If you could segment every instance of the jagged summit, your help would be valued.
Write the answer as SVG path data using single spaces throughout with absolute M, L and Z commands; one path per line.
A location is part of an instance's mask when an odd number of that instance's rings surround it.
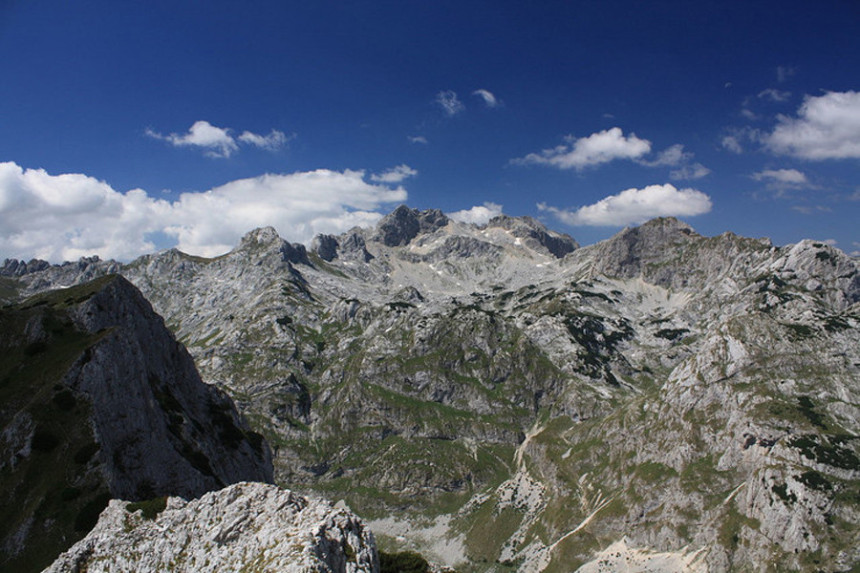
M 412 209 L 405 205 L 400 205 L 391 213 L 383 218 L 377 226 L 374 239 L 389 247 L 393 247 L 406 245 L 419 234 L 430 233 L 447 225 L 449 221 L 448 217 L 441 211 L 437 209 L 420 211 L 416 209 Z
M 505 215 L 501 215 L 491 219 L 486 228 L 499 228 L 509 230 L 513 236 L 527 240 L 526 244 L 533 248 L 544 248 L 557 258 L 561 258 L 579 248 L 578 243 L 568 235 L 548 230 L 543 224 L 528 216 L 520 217 L 513 217 Z

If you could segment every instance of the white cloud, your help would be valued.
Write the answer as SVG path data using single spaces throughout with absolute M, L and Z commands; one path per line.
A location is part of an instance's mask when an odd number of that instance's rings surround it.
M 734 153 L 739 154 L 743 152 L 743 148 L 737 136 L 730 135 L 723 137 L 721 143 L 724 148 Z
M 388 183 L 399 183 L 410 177 L 413 177 L 417 175 L 418 171 L 404 164 L 403 164 L 387 170 L 380 174 L 375 174 L 371 175 L 371 180 L 375 182 Z
M 777 170 L 765 170 L 753 174 L 751 178 L 756 181 L 760 181 L 784 186 L 799 187 L 809 186 L 809 182 L 805 174 L 795 169 L 779 169 Z
M 677 169 L 670 172 L 670 178 L 674 180 L 693 180 L 702 178 L 711 173 L 711 170 L 700 163 L 696 162 L 688 165 L 684 165 Z
M 656 167 L 671 166 L 678 167 L 670 172 L 670 177 L 674 180 L 688 180 L 701 178 L 709 174 L 712 171 L 700 163 L 691 163 L 694 156 L 691 152 L 685 152 L 683 144 L 675 144 L 659 153 L 654 160 L 639 159 L 637 163 L 649 167 Z
M 428 141 L 426 137 L 422 136 L 408 136 L 408 138 L 409 142 L 415 144 L 415 143 L 420 144 L 428 144 Z
M 186 134 L 181 135 L 174 133 L 164 136 L 147 128 L 146 134 L 154 138 L 167 141 L 176 146 L 190 146 L 207 148 L 206 155 L 212 157 L 227 158 L 239 148 L 227 129 L 216 127 L 205 121 L 201 120 L 194 123 Z
M 490 202 L 486 202 L 481 206 L 474 206 L 467 210 L 463 210 L 447 214 L 448 217 L 456 221 L 467 223 L 472 223 L 478 225 L 486 224 L 491 219 L 502 214 L 502 205 L 497 204 Z
M 792 92 L 778 90 L 771 88 L 761 91 L 757 96 L 758 98 L 763 99 L 767 99 L 774 102 L 785 102 L 789 100 Z
M 355 226 L 373 225 L 382 215 L 375 211 L 384 205 L 406 201 L 407 193 L 403 188 L 368 183 L 362 171 L 334 171 L 326 170 L 262 176 L 234 181 L 204 192 L 183 193 L 175 202 L 152 198 L 139 188 L 122 194 L 104 182 L 82 174 L 51 175 L 40 169 L 24 169 L 12 162 L 0 164 L 0 257 L 29 258 L 36 257 L 55 262 L 96 254 L 104 258 L 128 260 L 156 249 L 152 235 L 166 236 L 181 250 L 195 255 L 212 256 L 226 252 L 235 246 L 242 235 L 256 227 L 271 225 L 287 240 L 306 242 L 319 233 L 341 233 Z
M 273 129 L 268 136 L 264 136 L 247 131 L 244 131 L 238 138 L 239 141 L 253 145 L 264 149 L 273 150 L 278 149 L 295 136 L 287 137 L 283 132 Z
M 776 127 L 772 133 L 764 137 L 765 145 L 774 153 L 791 155 L 803 159 L 816 160 L 860 158 L 860 92 L 849 91 L 845 92 L 830 92 L 822 96 L 812 97 L 807 96 L 798 111 L 798 118 L 780 116 Z
M 168 135 L 163 135 L 150 129 L 145 130 L 146 135 L 156 139 L 166 141 L 177 147 L 196 147 L 205 149 L 205 155 L 215 158 L 228 158 L 239 149 L 236 138 L 232 137 L 230 128 L 222 128 L 215 126 L 204 120 L 195 122 L 186 134 L 180 134 L 172 133 Z M 246 130 L 238 137 L 238 141 L 244 143 L 271 150 L 279 148 L 294 136 L 287 137 L 283 132 L 273 129 L 269 135 L 263 136 Z
M 539 210 L 549 212 L 562 222 L 574 226 L 622 226 L 644 222 L 654 217 L 667 216 L 694 216 L 709 212 L 712 206 L 710 198 L 700 191 L 688 188 L 679 190 L 670 184 L 648 186 L 642 189 L 630 188 L 616 195 L 609 196 L 591 205 L 581 207 L 575 210 L 565 210 L 538 203 Z
M 539 153 L 531 153 L 522 158 L 511 160 L 516 164 L 532 164 L 547 165 L 563 169 L 571 169 L 581 170 L 587 167 L 602 164 L 618 159 L 638 159 L 651 151 L 651 143 L 632 134 L 628 137 L 624 136 L 621 128 L 615 127 L 610 129 L 595 133 L 587 137 L 577 139 L 572 136 L 566 138 L 567 144 L 544 150 Z
M 472 92 L 472 95 L 477 96 L 482 98 L 487 107 L 492 108 L 499 107 L 500 103 L 493 93 L 485 89 L 479 89 Z
M 456 92 L 449 90 L 445 90 L 438 93 L 436 97 L 435 102 L 442 107 L 443 111 L 450 117 L 462 112 L 465 110 L 465 106 L 458 98 Z
M 676 166 L 691 159 L 694 154 L 684 151 L 682 144 L 675 144 L 664 150 L 658 154 L 656 159 L 652 160 L 639 160 L 640 164 L 651 167 L 668 166 Z

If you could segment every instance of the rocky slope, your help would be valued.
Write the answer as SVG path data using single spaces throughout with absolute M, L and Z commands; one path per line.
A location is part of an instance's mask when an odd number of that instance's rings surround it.
M 530 219 L 500 217 L 481 227 L 457 223 L 434 211 L 418 212 L 401 206 L 374 229 L 355 229 L 339 237 L 319 236 L 309 249 L 282 241 L 271 228 L 251 232 L 234 251 L 216 259 L 200 259 L 172 251 L 144 257 L 127 265 L 98 261 L 4 273 L 9 297 L 113 270 L 123 273 L 143 291 L 192 353 L 205 378 L 225 389 L 274 447 L 277 480 L 345 500 L 362 515 L 405 526 L 385 530 L 384 545 L 458 548 L 436 556 L 465 570 L 573 571 L 624 542 L 628 554 L 700 570 L 849 570 L 860 562 L 860 441 L 860 305 L 858 262 L 827 245 L 807 241 L 785 247 L 729 234 L 705 238 L 675 219 L 658 219 L 586 248 Z
M 206 572 L 241 571 L 291 573 L 353 573 L 379 571 L 379 564 L 373 535 L 355 516 L 317 499 L 309 499 L 271 485 L 259 483 L 239 483 L 190 501 L 177 497 L 171 497 L 146 504 L 133 504 L 113 499 L 90 534 L 60 556 L 45 573 L 98 573 L 183 571 Z
M 264 440 L 245 425 L 231 400 L 223 392 L 202 382 L 190 357 L 135 287 L 120 276 L 108 275 L 81 286 L 48 292 L 0 310 L 0 491 L 0 542 L 3 548 L 1 566 L 4 570 L 38 571 L 90 529 L 112 496 L 136 501 L 169 494 L 191 498 L 235 482 L 247 480 L 273 481 L 270 450 Z

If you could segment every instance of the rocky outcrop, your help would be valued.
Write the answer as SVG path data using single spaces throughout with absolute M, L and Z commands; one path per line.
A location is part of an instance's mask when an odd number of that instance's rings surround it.
M 530 217 L 512 217 L 505 215 L 500 215 L 490 220 L 487 226 L 489 228 L 500 228 L 508 230 L 514 236 L 525 240 L 527 245 L 533 248 L 542 247 L 556 258 L 561 258 L 579 248 L 578 243 L 568 235 L 549 230 L 542 224 Z
M 184 571 L 199 573 L 227 571 L 345 573 L 378 572 L 379 566 L 374 537 L 359 518 L 347 511 L 335 508 L 322 500 L 303 497 L 272 485 L 256 483 L 239 483 L 190 501 L 175 497 L 138 504 L 112 500 L 93 530 L 46 569 L 44 573 L 96 573 Z
M 421 211 L 402 205 L 381 220 L 377 227 L 376 240 L 389 247 L 393 247 L 405 245 L 420 234 L 429 233 L 448 224 L 449 220 L 440 210 L 429 210 Z
M 37 571 L 94 525 L 99 512 L 113 496 L 137 501 L 161 495 L 179 495 L 189 499 L 242 480 L 272 481 L 271 455 L 264 439 L 249 429 L 226 394 L 202 382 L 192 360 L 137 289 L 121 276 L 109 275 L 81 286 L 47 292 L 0 311 L 0 352 L 5 357 L 0 366 L 3 400 L 0 404 L 0 515 L 0 542 L 3 548 L 0 568 L 19 571 Z

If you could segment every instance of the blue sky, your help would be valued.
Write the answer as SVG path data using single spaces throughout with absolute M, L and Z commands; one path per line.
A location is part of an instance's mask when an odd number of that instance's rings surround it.
M 533 216 L 587 244 L 657 215 L 677 215 L 705 235 L 731 231 L 784 244 L 807 238 L 830 241 L 847 252 L 860 252 L 860 6 L 854 0 L 717 2 L 607 0 L 570 2 L 473 1 L 139 2 L 0 0 L 0 256 L 58 261 L 90 254 L 123 259 L 170 246 L 206 256 L 225 251 L 252 227 L 272 224 L 287 239 L 306 242 L 317 232 L 342 232 L 355 225 L 370 225 L 402 201 L 416 208 L 437 208 L 477 223 L 496 213 Z

